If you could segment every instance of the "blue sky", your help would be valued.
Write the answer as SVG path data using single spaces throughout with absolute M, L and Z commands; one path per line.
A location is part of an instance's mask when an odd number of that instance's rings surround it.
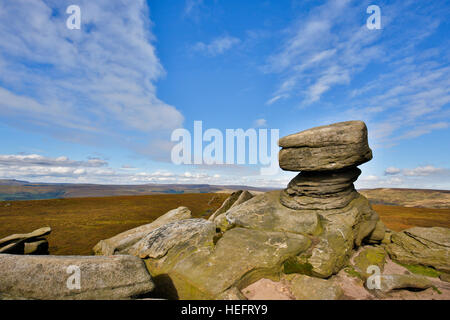
M 0 1 L 0 177 L 44 182 L 135 183 L 183 183 L 244 184 L 258 186 L 283 186 L 296 174 L 283 172 L 270 176 L 261 176 L 258 165 L 176 165 L 171 162 L 171 132 L 178 127 L 192 131 L 194 121 L 202 120 L 204 129 L 264 128 L 280 130 L 280 136 L 333 122 L 360 119 L 367 123 L 374 160 L 361 166 L 362 172 L 356 187 L 409 187 L 450 189 L 449 145 L 450 133 L 450 37 L 450 4 L 445 1 L 224 1 L 217 0 L 151 1 L 120 1 L 56 0 Z M 81 30 L 68 30 L 66 8 L 73 3 L 81 8 Z M 381 10 L 381 30 L 369 30 L 366 25 L 368 5 L 378 5 Z

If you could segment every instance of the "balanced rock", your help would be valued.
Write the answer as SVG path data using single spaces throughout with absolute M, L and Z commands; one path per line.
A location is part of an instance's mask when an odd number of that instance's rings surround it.
M 126 251 L 126 249 L 132 246 L 152 231 L 168 223 L 184 219 L 191 218 L 191 211 L 186 207 L 183 206 L 169 211 L 151 223 L 128 230 L 108 239 L 102 240 L 94 246 L 93 250 L 96 255 L 112 255 L 116 253 L 121 253 Z
M 279 154 L 279 165 L 283 170 L 292 171 L 320 171 L 337 170 L 348 167 L 357 166 L 372 159 L 372 152 L 368 145 L 367 132 L 367 128 L 364 122 L 360 121 L 347 121 L 314 128 L 284 137 L 279 140 L 279 146 L 282 147 Z
M 186 219 L 169 223 L 152 230 L 121 252 L 131 254 L 143 259 L 162 297 L 185 299 L 208 299 L 243 298 L 238 292 L 261 279 L 280 281 L 284 274 L 304 274 L 305 283 L 314 283 L 319 294 L 328 282 L 312 280 L 308 277 L 328 278 L 337 273 L 348 264 L 355 249 L 370 239 L 382 239 L 384 229 L 379 223 L 379 216 L 371 207 L 367 199 L 355 191 L 353 184 L 361 172 L 355 166 L 371 159 L 371 152 L 367 144 L 367 132 L 364 123 L 357 121 L 316 129 L 314 134 L 307 133 L 280 140 L 283 148 L 280 152 L 280 160 L 284 150 L 309 148 L 320 150 L 321 159 L 309 159 L 306 153 L 294 160 L 296 166 L 289 168 L 303 170 L 289 185 L 286 190 L 268 192 L 253 196 L 245 191 L 234 192 L 209 219 Z M 323 297 L 332 299 L 340 297 L 340 289 L 333 287 L 331 293 L 325 290 Z M 305 171 L 301 164 L 303 160 L 316 164 Z M 333 155 L 334 145 L 344 146 L 339 154 Z M 330 162 L 326 165 L 320 162 L 324 159 Z M 286 168 L 281 160 L 280 167 Z
M 41 256 L 0 254 L 0 299 L 126 299 L 150 292 L 154 287 L 152 280 L 143 263 L 138 257 L 119 255 L 106 257 L 100 256 Z M 79 287 L 75 277 L 79 271 Z

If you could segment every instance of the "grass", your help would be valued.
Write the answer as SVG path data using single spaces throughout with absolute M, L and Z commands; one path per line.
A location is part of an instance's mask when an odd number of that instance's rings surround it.
M 412 265 L 401 263 L 397 261 L 394 261 L 398 264 L 404 267 L 414 274 L 416 274 L 424 276 L 438 278 L 441 274 L 442 273 L 433 268 L 425 266 L 419 265 Z
M 364 281 L 365 280 L 362 274 L 355 270 L 353 266 L 349 266 L 344 268 L 344 271 L 351 276 L 354 277 L 358 278 Z
M 406 207 L 386 205 L 372 205 L 373 209 L 378 213 L 381 219 L 389 229 L 396 231 L 401 231 L 415 226 L 426 227 L 443 227 L 450 228 L 450 209 L 442 209 L 420 208 Z
M 50 253 L 57 255 L 90 255 L 92 247 L 100 240 L 108 238 L 127 230 L 150 222 L 166 212 L 179 206 L 187 206 L 192 212 L 194 217 L 207 217 L 215 211 L 229 195 L 225 193 L 186 193 L 184 194 L 163 194 L 140 196 L 128 196 L 96 197 L 19 201 L 8 201 L 0 202 L 0 239 L 11 234 L 29 232 L 46 225 L 52 227 L 52 233 L 48 237 L 50 245 Z M 429 227 L 434 226 L 441 226 L 450 228 L 450 209 L 409 208 L 397 206 L 373 205 L 387 227 L 395 231 L 399 231 L 415 226 Z M 287 269 L 294 267 L 288 263 Z
M 80 198 L 0 202 L 0 239 L 11 234 L 30 232 L 43 226 L 52 226 L 52 233 L 47 237 L 50 245 L 50 253 L 56 255 L 88 255 L 92 253 L 92 247 L 100 240 L 105 239 L 132 228 L 151 222 L 164 213 L 180 206 L 186 206 L 191 210 L 194 217 L 207 217 L 217 209 L 228 195 L 216 193 L 197 193 L 193 194 L 172 194 L 141 196 L 125 196 L 90 198 Z

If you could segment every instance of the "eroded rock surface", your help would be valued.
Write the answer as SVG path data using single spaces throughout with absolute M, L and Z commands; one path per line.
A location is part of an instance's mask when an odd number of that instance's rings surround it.
M 154 288 L 153 282 L 142 261 L 138 257 L 119 255 L 106 257 L 100 256 L 41 256 L 0 254 L 0 299 L 126 299 L 149 292 Z M 76 274 L 75 268 L 79 269 L 80 288 L 76 287 L 77 282 L 70 277 Z
M 367 128 L 363 121 L 347 121 L 310 129 L 284 137 L 279 140 L 279 146 L 282 147 L 279 154 L 279 165 L 283 170 L 294 171 L 322 171 L 337 170 L 348 167 L 357 166 L 372 159 L 372 152 L 368 145 L 367 136 Z
M 183 206 L 169 211 L 151 223 L 128 230 L 108 239 L 102 240 L 94 246 L 93 250 L 96 255 L 113 255 L 113 254 L 125 252 L 125 250 L 133 245 L 144 237 L 149 233 L 159 227 L 171 222 L 191 218 L 191 211 L 186 207 Z
M 414 227 L 391 235 L 391 243 L 386 245 L 386 249 L 392 259 L 407 264 L 415 264 L 434 267 L 435 269 L 450 273 L 450 229 L 441 227 L 424 228 L 422 227 Z

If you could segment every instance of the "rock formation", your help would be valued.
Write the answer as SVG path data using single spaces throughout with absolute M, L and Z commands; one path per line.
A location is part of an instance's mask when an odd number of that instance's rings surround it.
M 267 192 L 255 196 L 243 190 L 233 193 L 209 219 L 194 219 L 186 206 L 171 210 L 153 222 L 127 231 L 98 243 L 93 250 L 99 257 L 47 257 L 0 254 L 0 299 L 118 299 L 131 298 L 152 291 L 154 297 L 176 299 L 225 299 L 229 300 L 250 298 L 303 299 L 347 299 L 416 298 L 397 289 L 412 288 L 423 291 L 425 296 L 431 299 L 441 298 L 439 289 L 445 290 L 444 298 L 450 299 L 450 283 L 411 274 L 409 269 L 428 268 L 432 275 L 448 281 L 450 270 L 450 231 L 446 228 L 412 228 L 399 233 L 387 230 L 365 197 L 356 192 L 353 184 L 361 172 L 357 166 L 372 159 L 372 153 L 368 145 L 366 125 L 360 121 L 349 121 L 303 131 L 280 139 L 280 168 L 290 171 L 301 171 L 284 190 Z M 25 235 L 14 235 L 0 240 L 0 250 L 7 252 L 21 247 L 23 252 L 32 251 L 41 245 L 41 237 L 51 231 L 44 228 Z M 74 291 L 66 288 L 67 268 L 71 265 L 79 266 L 83 276 L 83 288 Z M 379 288 L 367 288 L 366 282 L 372 274 L 367 267 L 376 267 L 381 271 Z M 391 260 L 406 264 L 401 266 Z
M 279 164 L 282 169 L 290 171 L 301 171 L 289 184 L 287 188 L 281 193 L 281 203 L 287 207 L 294 209 L 317 209 L 322 210 L 343 208 L 358 196 L 353 184 L 362 172 L 356 166 L 372 159 L 372 152 L 368 145 L 367 129 L 364 123 L 360 121 L 349 121 L 311 129 L 281 138 L 278 145 L 282 148 L 279 154 Z
M 52 232 L 50 227 L 44 227 L 25 234 L 14 234 L 4 238 L 0 240 L 0 253 L 21 254 L 48 254 L 48 241 L 44 237 Z
M 191 218 L 191 211 L 185 207 L 179 207 L 172 210 L 161 216 L 151 223 L 126 231 L 108 239 L 102 240 L 94 246 L 93 250 L 96 255 L 107 255 L 120 254 L 120 253 L 133 245 L 153 230 L 168 223 L 184 219 Z
M 262 278 L 279 279 L 282 274 L 298 273 L 321 278 L 328 278 L 345 266 L 355 247 L 360 246 L 363 241 L 381 242 L 384 237 L 384 227 L 366 199 L 355 191 L 353 183 L 361 172 L 356 166 L 371 159 L 372 154 L 367 142 L 367 130 L 363 122 L 353 121 L 312 129 L 280 139 L 281 150 L 279 155 L 281 168 L 288 170 L 302 170 L 300 174 L 293 179 L 286 190 L 269 192 L 252 197 L 244 196 L 244 191 L 233 194 L 209 220 L 189 219 L 171 223 L 154 230 L 124 252 L 143 258 L 157 286 L 171 292 L 171 298 L 190 299 L 212 299 L 227 296 L 227 292 L 235 292 Z
M 104 257 L 100 256 L 31 256 L 0 254 L 0 299 L 126 299 L 146 293 L 153 289 L 154 285 L 142 261 L 136 257 L 120 255 Z M 80 283 L 80 288 L 68 286 L 70 274 L 75 274 L 74 266 L 79 267 Z
M 450 273 L 450 229 L 441 227 L 426 228 L 418 227 L 414 227 L 398 233 L 394 233 L 391 238 L 391 243 L 385 247 L 391 257 L 397 261 L 407 264 L 429 266 L 446 273 Z

